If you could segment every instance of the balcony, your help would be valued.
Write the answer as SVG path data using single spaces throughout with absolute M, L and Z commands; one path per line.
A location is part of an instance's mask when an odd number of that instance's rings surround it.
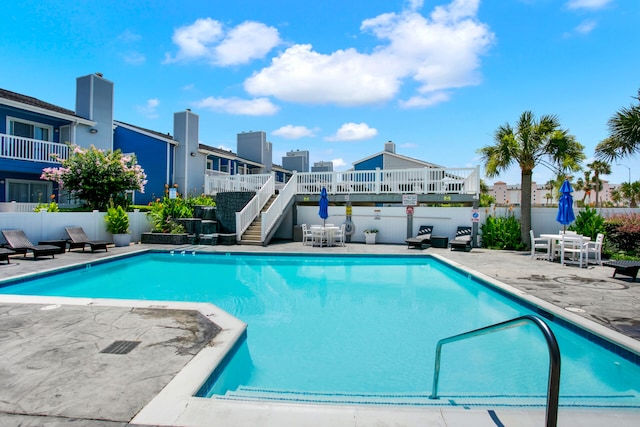
M 36 162 L 57 164 L 60 161 L 68 158 L 69 154 L 69 145 L 52 142 L 20 137 L 4 134 L 0 134 L 0 158 Z

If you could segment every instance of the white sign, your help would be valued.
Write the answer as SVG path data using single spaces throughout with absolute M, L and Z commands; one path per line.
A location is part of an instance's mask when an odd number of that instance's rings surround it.
M 478 209 L 473 209 L 472 212 L 472 222 L 478 222 L 480 221 L 480 217 Z
M 402 204 L 405 206 L 416 206 L 418 203 L 418 198 L 417 194 L 403 194 L 402 197 Z

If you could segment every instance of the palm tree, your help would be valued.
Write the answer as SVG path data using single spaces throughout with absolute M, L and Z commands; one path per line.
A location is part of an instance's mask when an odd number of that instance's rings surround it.
M 595 151 L 596 157 L 602 160 L 611 161 L 640 152 L 640 104 L 632 105 L 628 108 L 623 107 L 614 114 L 608 121 L 609 133 L 609 137 L 598 144 Z M 639 95 L 633 99 L 640 101 L 640 89 L 637 94 Z
M 590 175 L 592 171 L 584 171 L 584 178 L 579 178 L 576 183 L 577 189 L 583 190 L 582 205 L 585 206 L 585 201 L 588 196 L 591 203 L 590 195 L 592 188 L 592 180 Z
M 499 127 L 494 134 L 495 145 L 486 146 L 477 151 L 482 155 L 487 176 L 493 177 L 506 170 L 515 163 L 519 165 L 521 172 L 521 240 L 527 247 L 529 240 L 529 231 L 531 227 L 531 198 L 533 169 L 540 163 L 546 163 L 547 159 L 554 167 L 563 171 L 579 169 L 579 163 L 586 158 L 583 152 L 584 147 L 571 135 L 565 130 L 561 130 L 559 119 L 554 115 L 543 115 L 537 122 L 532 111 L 524 111 L 513 129 L 508 123 Z
M 611 166 L 609 163 L 599 160 L 595 160 L 586 166 L 593 172 L 593 181 L 595 185 L 596 207 L 600 207 L 599 200 L 599 194 L 603 187 L 603 185 L 599 175 L 606 175 L 611 174 Z
M 620 191 L 623 197 L 629 200 L 629 208 L 637 208 L 637 200 L 640 195 L 640 181 L 636 181 L 632 183 L 624 183 L 620 185 Z

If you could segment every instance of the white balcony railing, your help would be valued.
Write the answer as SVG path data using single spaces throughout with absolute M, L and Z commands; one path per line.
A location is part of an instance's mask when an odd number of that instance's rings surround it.
M 324 186 L 329 194 L 355 194 L 359 193 L 378 194 L 472 194 L 478 194 L 480 190 L 480 183 L 479 168 L 420 168 L 415 169 L 381 170 L 335 172 L 303 173 L 297 173 L 297 194 L 318 194 Z
M 271 178 L 271 174 L 249 175 L 207 175 L 205 177 L 205 194 L 210 195 L 214 195 L 219 192 L 240 191 L 257 191 Z
M 69 155 L 69 145 L 52 142 L 20 137 L 4 134 L 0 134 L 0 158 L 49 163 L 60 163 L 55 158 L 62 160 L 67 159 Z

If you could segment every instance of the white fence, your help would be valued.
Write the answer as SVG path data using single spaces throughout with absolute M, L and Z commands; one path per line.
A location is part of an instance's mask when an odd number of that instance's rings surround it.
M 207 175 L 205 177 L 205 194 L 210 195 L 214 195 L 219 192 L 242 191 L 258 191 L 268 180 L 272 178 L 272 174 L 248 175 Z
M 32 243 L 37 244 L 38 241 L 64 239 L 68 238 L 65 232 L 64 227 L 83 227 L 89 238 L 93 240 L 103 240 L 112 241 L 112 235 L 106 231 L 105 212 L 57 212 L 53 213 L 43 212 L 18 212 L 14 213 L 4 212 L 0 213 L 0 230 L 15 229 L 22 229 Z M 152 226 L 146 217 L 146 213 L 138 212 L 128 212 L 132 237 L 132 242 L 139 242 L 141 233 L 150 231 Z M 4 244 L 4 239 L 0 233 L 0 241 Z

